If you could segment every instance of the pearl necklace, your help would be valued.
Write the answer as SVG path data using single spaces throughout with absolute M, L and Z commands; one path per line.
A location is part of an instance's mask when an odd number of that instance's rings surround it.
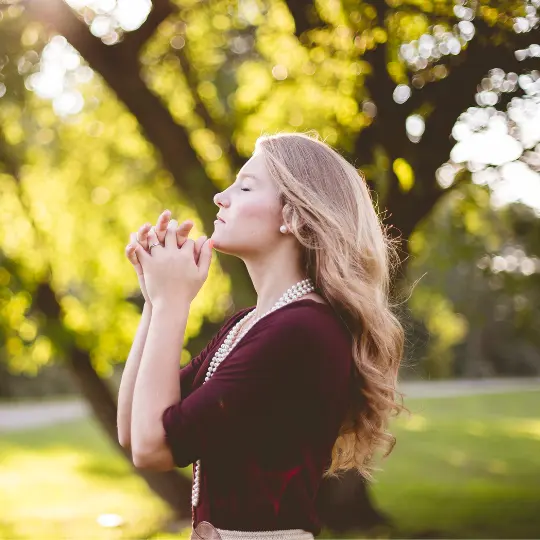
M 312 280 L 308 278 L 297 283 L 288 289 L 277 302 L 273 305 L 271 309 L 256 319 L 252 324 L 240 331 L 242 324 L 250 319 L 253 315 L 255 310 L 251 311 L 233 326 L 223 343 L 215 354 L 208 368 L 204 382 L 208 381 L 217 368 L 233 349 L 247 332 L 252 327 L 261 319 L 272 312 L 302 297 L 315 289 Z M 194 481 L 192 489 L 192 506 L 196 507 L 199 501 L 200 475 L 201 460 L 199 458 L 194 465 Z

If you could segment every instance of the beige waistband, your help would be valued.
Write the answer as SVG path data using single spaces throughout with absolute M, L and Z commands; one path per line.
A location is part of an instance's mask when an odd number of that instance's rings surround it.
M 277 530 L 269 531 L 240 531 L 228 530 L 217 528 L 217 529 L 223 540 L 303 540 L 314 540 L 313 533 L 300 529 Z
M 264 531 L 249 531 L 229 530 L 217 528 L 207 521 L 202 520 L 195 529 L 192 528 L 190 540 L 314 540 L 313 534 L 303 529 L 292 529 Z

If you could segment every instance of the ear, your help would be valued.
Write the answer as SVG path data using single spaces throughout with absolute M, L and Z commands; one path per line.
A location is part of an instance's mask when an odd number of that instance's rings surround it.
M 282 222 L 288 227 L 289 231 L 296 230 L 301 231 L 305 225 L 305 221 L 300 214 L 297 208 L 293 206 L 288 202 L 283 205 L 282 211 Z

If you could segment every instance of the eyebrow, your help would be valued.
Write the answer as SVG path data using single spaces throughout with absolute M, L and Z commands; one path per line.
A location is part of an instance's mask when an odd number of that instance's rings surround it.
M 250 177 L 258 181 L 258 178 L 254 175 L 248 172 L 239 172 L 238 175 L 239 180 L 242 177 Z

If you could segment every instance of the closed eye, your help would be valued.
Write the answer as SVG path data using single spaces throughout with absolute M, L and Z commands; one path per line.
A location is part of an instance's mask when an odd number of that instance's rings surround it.
M 241 191 L 250 191 L 250 189 L 246 188 L 241 188 Z

